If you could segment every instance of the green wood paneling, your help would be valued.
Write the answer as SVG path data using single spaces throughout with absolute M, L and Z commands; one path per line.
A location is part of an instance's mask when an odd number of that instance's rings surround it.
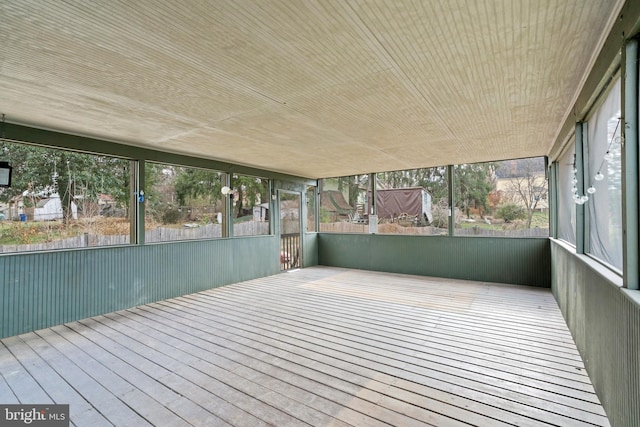
M 231 283 L 279 273 L 277 236 L 255 236 L 251 237 L 200 241 L 190 241 L 131 246 L 5 255 L 0 257 L 0 336 L 5 337 L 148 303 L 216 287 Z
M 304 267 L 308 267 L 318 265 L 318 233 L 303 233 L 303 259 Z
M 548 239 L 431 236 L 427 237 L 420 236 L 354 234 L 337 234 L 321 233 L 318 240 L 319 264 L 350 268 L 482 281 L 550 287 L 550 255 Z
M 594 387 L 610 421 L 612 426 L 636 426 L 640 421 L 640 292 L 626 290 L 610 280 L 613 274 L 607 274 L 605 269 L 584 255 L 576 255 L 574 251 L 554 241 L 551 245 L 552 261 L 552 289 L 582 357 Z

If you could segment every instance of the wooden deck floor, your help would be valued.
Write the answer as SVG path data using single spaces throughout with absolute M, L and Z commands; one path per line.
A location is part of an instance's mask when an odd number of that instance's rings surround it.
M 579 355 L 550 291 L 534 288 L 319 267 L 315 267 L 233 285 L 1 340 L 0 347 L 0 403 L 69 403 L 74 426 L 180 426 L 185 425 L 222 426 L 381 426 L 503 426 L 508 425 L 609 426 Z

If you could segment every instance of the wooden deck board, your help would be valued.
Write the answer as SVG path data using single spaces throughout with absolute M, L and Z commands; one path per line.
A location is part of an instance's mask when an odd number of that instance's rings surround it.
M 519 319 L 511 319 L 509 323 L 501 322 L 489 322 L 478 316 L 465 313 L 454 313 L 441 310 L 424 311 L 426 315 L 425 319 L 432 319 L 436 321 L 448 320 L 458 327 L 474 327 L 469 322 L 479 323 L 491 333 L 498 333 L 506 338 L 519 339 L 520 341 L 534 339 L 542 344 L 549 343 L 549 349 L 559 346 L 579 359 L 574 346 L 573 348 L 570 334 L 566 331 L 560 339 L 547 325 L 532 331 L 533 326 Z M 371 314 L 371 310 L 359 310 L 365 305 L 371 308 L 377 307 L 381 314 L 389 311 L 390 307 L 378 301 L 374 301 L 370 298 L 364 300 L 343 296 L 333 298 L 329 296 L 322 299 L 326 304 L 332 300 L 344 307 L 349 307 L 349 313 L 353 310 Z M 408 313 L 397 312 L 397 308 L 393 307 L 389 317 L 397 318 L 400 322 L 410 322 L 416 314 L 415 310 Z M 297 303 L 297 298 L 312 297 L 312 293 L 297 292 L 293 300 L 289 298 L 293 303 Z M 325 310 L 331 311 L 331 307 L 322 306 Z M 517 332 L 519 336 L 513 336 L 512 332 Z M 284 295 L 282 301 L 287 301 Z
M 559 361 L 536 359 L 537 363 L 527 363 L 531 355 L 520 349 L 511 352 L 504 344 L 500 346 L 487 346 L 486 342 L 465 340 L 464 335 L 446 334 L 441 333 L 442 326 L 436 328 L 436 323 L 423 323 L 418 326 L 418 322 L 413 330 L 402 329 L 388 322 L 383 322 L 378 318 L 373 317 L 365 318 L 361 314 L 357 318 L 341 316 L 336 312 L 328 314 L 316 309 L 311 305 L 302 307 L 282 302 L 282 307 L 278 314 L 289 317 L 296 316 L 302 321 L 311 320 L 320 320 L 325 324 L 346 333 L 353 331 L 369 334 L 370 337 L 381 340 L 391 339 L 409 347 L 429 345 L 430 350 L 440 349 L 450 352 L 454 352 L 486 360 L 498 360 L 502 363 L 513 363 L 516 367 L 520 363 L 525 364 L 528 369 L 555 370 L 561 377 L 565 371 L 571 378 L 589 382 L 585 372 L 566 365 L 566 359 Z M 429 334 L 413 332 L 426 324 Z
M 434 329 L 430 335 L 414 334 L 392 328 L 377 319 L 369 319 L 365 322 L 351 317 L 338 317 L 334 314 L 326 315 L 320 310 L 316 310 L 313 305 L 290 304 L 277 300 L 277 308 L 266 311 L 264 307 L 260 307 L 259 311 L 272 319 L 280 320 L 285 319 L 293 324 L 304 322 L 316 328 L 329 327 L 341 335 L 355 337 L 359 332 L 363 337 L 374 339 L 382 345 L 391 346 L 395 349 L 400 345 L 404 348 L 419 351 L 423 349 L 428 340 L 430 352 L 441 355 L 446 351 L 447 356 L 453 350 L 462 357 L 477 358 L 481 357 L 483 362 L 499 362 L 508 370 L 511 365 L 518 368 L 525 367 L 530 373 L 539 371 L 547 373 L 551 370 L 562 378 L 589 384 L 589 379 L 585 372 L 571 367 L 567 368 L 567 364 L 549 362 L 541 366 L 538 359 L 535 364 L 527 362 L 528 357 L 519 357 L 521 352 L 512 352 L 510 357 L 504 357 L 507 347 L 502 345 L 499 352 L 488 350 L 480 352 L 477 345 L 472 346 L 468 345 L 452 346 L 451 336 L 445 341 L 434 340 L 436 325 L 431 323 L 430 328 Z M 234 304 L 233 299 L 225 299 L 225 304 Z M 237 310 L 242 308 L 236 304 Z
M 274 381 L 279 387 L 273 391 L 285 393 L 293 398 L 299 399 L 308 394 L 315 394 L 313 405 L 318 405 L 318 399 L 322 399 L 320 410 L 331 410 L 334 415 L 337 409 L 338 417 L 347 409 L 361 411 L 360 418 L 366 413 L 372 414 L 378 413 L 377 417 L 384 420 L 390 420 L 401 425 L 413 425 L 416 421 L 409 419 L 404 419 L 400 416 L 375 405 L 383 396 L 378 394 L 372 397 L 364 398 L 358 395 L 361 391 L 360 387 L 345 381 L 338 377 L 323 376 L 319 373 L 300 365 L 296 360 L 293 371 L 288 364 L 286 369 L 281 368 L 287 361 L 271 353 L 256 350 L 256 346 L 247 346 L 231 340 L 225 340 L 213 331 L 206 330 L 199 333 L 200 341 L 199 346 L 203 346 L 207 352 L 213 352 L 218 355 L 226 358 L 226 364 L 233 368 L 235 373 L 243 373 L 250 378 L 260 377 L 264 381 L 275 386 Z M 161 313 L 156 317 L 151 316 L 142 318 L 138 317 L 143 324 L 146 320 L 150 325 L 157 324 L 162 325 L 162 330 L 167 331 L 172 328 L 179 333 L 182 328 L 182 324 L 172 322 L 167 315 Z M 421 420 L 437 419 L 442 423 L 448 421 L 426 411 L 421 414 Z M 351 401 L 347 408 L 343 405 L 345 401 Z M 449 425 L 460 425 L 450 421 Z M 209 341 L 215 336 L 214 342 Z M 190 342 L 196 341 L 193 337 Z
M 2 340 L 0 344 L 0 403 L 69 403 L 73 425 L 332 426 L 549 426 L 609 426 L 608 421 L 598 401 L 572 339 L 551 293 L 546 289 L 320 267 L 253 280 Z
M 373 366 L 378 371 L 368 375 L 375 375 L 379 372 L 387 372 L 396 377 L 403 377 L 417 369 L 409 364 L 393 364 L 393 360 L 389 359 L 386 364 L 381 364 L 367 354 L 354 354 L 350 355 L 335 350 L 333 346 L 317 345 L 295 338 L 289 342 L 294 343 L 287 347 L 280 347 L 290 354 L 297 354 L 302 346 L 309 349 L 310 357 L 315 358 L 320 354 L 327 354 L 330 364 L 342 359 L 352 366 L 361 364 L 364 359 L 368 365 Z M 474 382 L 460 376 L 448 375 L 441 370 L 435 369 L 427 375 L 422 375 L 421 378 L 439 379 L 454 385 L 455 389 L 462 382 L 476 390 L 486 393 L 492 393 L 496 396 L 500 396 L 507 392 L 513 394 L 514 387 L 508 388 L 492 387 L 490 383 Z M 274 347 L 287 340 L 282 331 L 276 336 L 269 331 L 264 331 L 251 335 L 248 331 L 248 322 L 237 322 L 236 334 L 240 333 L 247 338 L 249 342 L 270 344 Z M 544 417 L 553 417 L 545 411 L 558 407 L 560 412 L 567 410 L 566 406 L 557 406 L 554 401 L 535 398 L 524 394 L 520 399 L 526 399 L 530 405 L 542 408 Z M 589 417 L 588 409 L 597 410 L 600 409 L 591 403 L 573 400 L 569 402 L 579 406 L 584 405 L 587 409 L 582 415 Z M 209 329 L 208 333 L 215 334 L 217 339 L 225 335 L 223 322 L 221 330 L 216 333 L 215 329 Z M 159 315 L 154 321 L 166 323 L 166 315 Z M 207 323 L 214 325 L 222 320 L 214 318 L 209 318 Z M 536 409 L 528 406 L 519 407 L 519 411 L 531 411 Z M 195 320 L 203 318 L 204 314 L 200 313 L 192 316 Z M 265 336 L 273 335 L 271 342 Z M 561 396 L 553 395 L 551 397 L 561 398 Z M 241 325 L 243 332 L 238 332 Z M 598 415 L 590 418 L 599 419 Z M 181 315 L 187 315 L 185 310 Z M 506 403 L 500 402 L 501 406 Z
M 193 357 L 198 358 L 211 354 L 223 356 L 223 349 L 212 343 L 204 351 L 198 352 L 198 346 L 191 345 L 195 342 L 202 346 L 206 344 L 197 339 L 197 335 L 204 337 L 204 341 L 210 337 L 208 331 L 198 333 L 199 327 L 192 322 L 185 322 L 181 316 L 181 323 L 173 324 L 164 313 L 156 318 L 152 317 L 135 316 L 135 312 L 139 314 L 148 307 L 140 309 L 130 311 L 128 319 L 138 319 L 139 323 L 135 329 L 144 328 L 146 334 L 154 335 L 152 328 L 160 326 L 158 332 L 163 331 L 163 338 L 172 342 L 172 347 L 177 348 L 186 353 L 184 357 Z M 339 394 L 337 389 L 323 389 L 321 383 L 306 384 L 306 389 L 313 389 L 319 396 L 328 395 L 343 403 L 338 407 L 341 412 L 344 408 L 344 401 L 350 399 L 362 406 L 366 406 L 365 410 L 373 412 L 380 412 L 380 408 L 373 405 L 366 405 L 366 402 L 360 402 L 347 394 Z M 273 362 L 274 358 L 261 358 L 245 359 L 241 367 L 255 370 L 259 367 Z M 294 381 L 298 384 L 306 382 L 302 376 L 287 376 L 287 371 L 280 369 L 276 372 L 271 372 L 272 376 L 285 379 L 290 383 Z M 225 361 L 227 365 L 240 357 L 240 354 L 228 354 Z M 190 335 L 187 342 L 177 336 L 184 335 L 185 325 L 189 328 Z M 413 420 L 405 420 L 408 426 L 412 424 Z M 218 372 L 218 377 L 223 376 L 225 372 Z M 172 329 L 175 335 L 172 340 L 171 333 Z M 381 414 L 383 418 L 389 414 Z M 373 425 L 380 424 L 374 421 Z M 220 361 L 220 356 L 215 359 Z M 237 367 L 234 372 L 239 372 Z M 185 351 L 191 349 L 191 353 Z M 395 413 L 390 416 L 397 416 Z
M 0 371 L 6 383 L 10 388 L 14 397 L 20 402 L 26 399 L 32 399 L 43 404 L 52 403 L 51 399 L 38 383 L 36 379 L 32 377 L 16 357 L 14 352 L 10 349 L 14 343 L 19 342 L 19 339 L 12 337 L 4 340 L 5 349 L 0 352 L 0 365 L 2 368 Z M 10 396 L 7 397 L 12 400 Z
M 364 347 L 359 345 L 363 338 L 353 334 L 348 337 L 352 338 L 346 340 L 342 337 L 338 336 L 334 329 L 328 328 L 318 328 L 310 329 L 309 323 L 305 323 L 303 328 L 296 327 L 299 322 L 286 321 L 285 315 L 269 319 L 268 316 L 262 316 L 259 309 L 244 313 L 246 317 L 253 317 L 260 316 L 261 321 L 274 323 L 274 318 L 278 320 L 281 326 L 295 334 L 295 331 L 301 331 L 300 333 L 310 336 L 312 336 L 324 333 L 323 337 L 327 339 L 332 339 L 336 345 L 347 345 L 360 350 Z M 374 346 L 370 346 L 366 351 L 372 354 L 377 354 L 391 351 L 388 344 L 386 349 L 380 347 L 385 344 L 377 341 Z M 403 348 L 399 345 L 404 345 L 401 340 L 394 340 L 390 342 L 396 346 L 393 359 L 398 359 L 403 360 L 402 356 Z M 235 306 L 231 308 L 220 305 L 218 310 L 228 310 L 228 315 L 230 316 L 243 312 L 243 306 Z M 581 381 L 574 384 L 574 387 L 583 388 L 587 391 L 589 395 L 593 392 L 591 386 L 585 387 L 584 375 L 579 375 Z M 449 360 L 439 360 L 447 364 Z M 484 363 L 481 359 L 478 363 Z M 529 370 L 529 365 L 525 367 Z M 567 385 L 566 381 L 563 385 Z
M 21 337 L 13 337 L 5 340 L 11 346 L 11 350 L 18 360 L 22 360 L 23 367 L 41 386 L 50 396 L 51 402 L 64 402 L 74 406 L 77 413 L 82 414 L 81 419 L 85 420 L 96 426 L 110 425 L 105 418 L 98 413 L 94 408 L 50 367 L 45 360 L 40 357 L 24 340 L 38 340 L 37 336 L 33 334 L 26 334 Z M 12 402 L 5 402 L 3 399 L 3 403 L 20 403 L 17 399 Z M 38 400 L 33 400 L 33 402 L 42 402 Z M 37 399 L 34 395 L 31 399 Z M 4 394 L 0 390 L 0 395 Z
M 302 318 L 312 316 L 321 316 L 328 322 L 361 325 L 372 327 L 381 332 L 387 331 L 403 339 L 407 337 L 419 340 L 429 339 L 442 342 L 450 347 L 453 339 L 455 345 L 469 343 L 468 347 L 480 351 L 489 352 L 496 351 L 502 354 L 507 354 L 517 358 L 525 358 L 534 357 L 537 361 L 546 360 L 557 365 L 558 369 L 563 369 L 575 373 L 577 367 L 582 367 L 582 360 L 570 357 L 577 362 L 572 366 L 568 366 L 568 360 L 559 352 L 557 357 L 546 353 L 534 352 L 529 351 L 523 344 L 528 344 L 526 340 L 521 339 L 513 345 L 507 345 L 511 342 L 507 340 L 496 340 L 494 336 L 479 328 L 470 328 L 468 324 L 463 323 L 452 325 L 450 318 L 444 323 L 441 316 L 421 319 L 417 319 L 413 316 L 406 319 L 398 319 L 403 313 L 397 313 L 393 316 L 386 316 L 382 322 L 379 309 L 375 314 L 368 313 L 362 310 L 356 311 L 358 307 L 350 306 L 342 310 L 325 308 L 317 309 L 312 301 L 301 297 L 295 302 L 282 298 L 278 298 L 282 311 L 287 310 L 291 313 L 295 313 Z M 350 315 L 344 314 L 347 309 Z M 554 352 L 552 348 L 548 352 Z
M 261 416 L 275 425 L 292 425 L 301 424 L 294 415 L 298 415 L 303 418 L 307 418 L 306 422 L 312 422 L 317 425 L 329 421 L 319 413 L 308 411 L 304 412 L 300 410 L 302 405 L 294 406 L 272 394 L 268 387 L 256 382 L 249 381 L 233 372 L 229 367 L 219 362 L 220 358 L 216 356 L 215 360 L 208 361 L 211 351 L 204 350 L 189 352 L 184 349 L 192 347 L 200 348 L 184 341 L 184 331 L 177 331 L 177 337 L 172 336 L 169 329 L 164 327 L 162 331 L 156 330 L 137 321 L 135 327 L 121 325 L 115 326 L 115 329 L 125 332 L 127 336 L 143 340 L 161 339 L 162 344 L 157 346 L 158 351 L 170 353 L 175 358 L 187 366 L 195 368 L 221 382 L 219 386 L 221 394 L 230 399 L 235 405 L 244 406 L 254 412 L 261 412 Z M 121 320 L 128 321 L 129 317 L 119 314 L 108 315 L 115 322 Z M 234 389 L 224 389 L 225 385 L 233 384 Z M 294 416 L 288 416 L 279 412 L 292 412 Z M 250 397 L 260 398 L 260 400 L 245 401 Z M 275 410 L 275 406 L 288 409 L 285 411 Z M 193 337 L 189 337 L 189 342 L 194 341 Z M 176 368 L 178 372 L 186 368 Z
M 107 317 L 100 317 L 87 321 L 81 321 L 82 324 L 95 326 L 110 339 L 126 348 L 130 348 L 134 354 L 127 354 L 127 360 L 131 361 L 132 365 L 138 367 L 140 362 L 148 375 L 177 390 L 189 398 L 212 412 L 227 423 L 234 425 L 268 425 L 267 422 L 242 409 L 243 402 L 252 397 L 238 393 L 227 387 L 215 378 L 197 369 L 190 364 L 193 360 L 179 360 L 173 356 L 176 350 L 166 345 L 161 341 L 157 341 L 143 333 L 138 333 L 135 329 L 125 328 L 117 322 L 112 321 Z M 241 402 L 230 402 L 232 397 L 241 397 Z M 262 411 L 261 405 L 256 405 L 255 412 Z M 266 413 L 267 418 L 272 414 Z
M 335 369 L 332 365 L 340 362 L 336 359 L 329 359 L 327 363 L 320 363 L 311 351 L 308 357 L 301 356 L 294 350 L 285 348 L 281 351 L 277 345 L 271 346 L 263 345 L 258 341 L 253 342 L 244 340 L 252 346 L 241 345 L 242 338 L 235 338 L 229 335 L 229 339 L 223 338 L 220 331 L 209 330 L 204 333 L 204 337 L 215 336 L 215 343 L 223 343 L 228 350 L 226 354 L 231 358 L 240 359 L 239 354 L 245 354 L 260 360 L 265 360 L 277 355 L 279 364 L 284 364 L 288 362 L 287 369 L 291 370 L 301 378 L 305 377 L 330 386 L 336 390 L 340 390 L 352 394 L 360 393 L 362 398 L 362 388 L 366 387 L 372 390 L 394 395 L 401 390 L 389 385 L 398 379 L 391 377 L 388 384 L 381 383 L 376 380 L 364 375 L 360 375 L 344 370 Z M 425 396 L 412 395 L 406 398 L 419 403 L 419 406 L 427 408 L 426 399 L 434 400 Z M 446 412 L 448 408 L 435 400 L 434 410 Z M 367 396 L 368 400 L 376 401 L 383 396 L 377 395 L 373 398 Z M 373 377 L 381 375 L 372 371 L 368 371 Z M 473 402 L 465 402 L 468 407 Z M 318 392 L 318 388 L 314 386 L 313 390 Z M 467 414 L 468 417 L 474 414 Z M 248 364 L 252 362 L 242 362 Z M 335 390 L 332 395 L 336 395 Z

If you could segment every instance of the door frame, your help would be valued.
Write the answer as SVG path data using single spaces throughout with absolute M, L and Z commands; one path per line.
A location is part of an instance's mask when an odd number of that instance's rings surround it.
M 302 203 L 304 199 L 301 191 L 288 190 L 282 189 L 277 189 L 277 204 L 278 220 L 279 254 L 279 263 L 281 271 L 285 271 L 303 267 L 303 238 L 304 224 L 302 215 L 304 214 Z M 282 200 L 283 195 L 297 196 L 299 201 L 298 206 L 298 228 L 297 233 L 283 233 Z

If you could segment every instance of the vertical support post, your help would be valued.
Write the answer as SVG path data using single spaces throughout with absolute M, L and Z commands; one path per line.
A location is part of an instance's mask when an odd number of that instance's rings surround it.
M 577 170 L 576 177 L 578 181 L 576 185 L 578 189 L 578 195 L 583 197 L 584 193 L 584 130 L 586 126 L 583 122 L 578 122 L 576 125 L 575 139 L 576 137 L 575 158 L 575 166 Z M 585 204 L 576 204 L 576 252 L 579 254 L 584 254 L 586 249 L 586 245 L 585 243 L 588 239 L 585 216 Z
M 378 222 L 376 201 L 377 197 L 377 182 L 376 184 L 377 177 L 377 173 L 370 173 L 369 176 L 370 197 L 369 206 L 370 206 L 368 214 L 368 230 L 370 234 L 377 234 L 378 230 Z
M 318 179 L 317 181 L 316 179 L 316 184 L 315 189 L 316 189 L 314 197 L 315 197 L 315 212 L 314 216 L 315 220 L 315 227 L 314 229 L 317 234 L 321 230 L 319 229 L 320 225 L 320 214 L 321 192 L 320 185 L 322 181 L 322 180 Z
M 130 227 L 129 233 L 130 235 L 129 244 L 137 244 L 138 213 L 137 204 L 137 194 L 136 196 L 138 185 L 138 162 L 132 159 L 129 163 L 129 202 L 128 206 Z
M 588 123 L 582 122 L 582 149 L 581 168 L 578 168 L 578 190 L 581 196 L 588 195 L 587 190 L 590 185 L 590 179 L 591 173 L 589 163 L 589 154 L 590 146 L 588 128 Z M 583 209 L 583 228 L 584 232 L 583 247 L 582 253 L 590 253 L 590 206 L 593 205 L 593 201 L 580 205 Z
M 640 187 L 639 182 L 638 132 L 639 128 L 639 116 L 638 105 L 640 96 L 638 82 L 638 38 L 627 41 L 624 52 L 626 53 L 623 59 L 624 74 L 622 95 L 623 101 L 622 133 L 621 138 L 623 146 L 622 165 L 623 174 L 622 187 L 623 253 L 623 286 L 629 289 L 640 290 L 638 263 L 639 237 L 639 217 L 638 212 L 639 208 L 638 193 Z
M 448 234 L 450 236 L 454 236 L 455 222 L 455 201 L 454 196 L 455 174 L 454 165 L 448 165 L 447 168 L 448 197 L 449 201 L 449 211 Z
M 279 218 L 279 211 L 280 210 L 276 211 L 275 192 L 274 187 L 274 181 L 270 179 L 268 182 L 268 193 L 269 201 L 268 199 L 269 211 L 269 233 L 273 235 L 274 234 L 279 234 L 280 232 L 276 228 L 277 224 L 276 223 L 276 219 Z
M 558 207 L 558 162 L 553 162 L 547 170 L 548 176 L 549 217 L 550 237 L 558 239 L 558 214 L 559 216 Z
M 371 196 L 370 205 L 370 212 L 367 213 L 370 215 L 377 215 L 376 199 L 377 187 L 377 183 L 376 181 L 377 177 L 376 173 L 371 173 L 369 174 L 369 178 L 371 193 L 370 191 Z
M 136 244 L 143 245 L 145 242 L 145 203 L 144 199 L 145 177 L 145 160 L 131 161 L 131 168 L 130 184 L 132 188 L 131 192 L 130 207 L 131 215 L 130 240 L 131 244 Z
M 222 233 L 222 237 L 226 238 L 231 236 L 232 225 L 233 221 L 232 214 L 232 209 L 231 195 L 224 195 L 222 200 L 223 206 Z M 231 173 L 225 173 L 222 178 L 222 187 L 226 186 L 231 188 Z

